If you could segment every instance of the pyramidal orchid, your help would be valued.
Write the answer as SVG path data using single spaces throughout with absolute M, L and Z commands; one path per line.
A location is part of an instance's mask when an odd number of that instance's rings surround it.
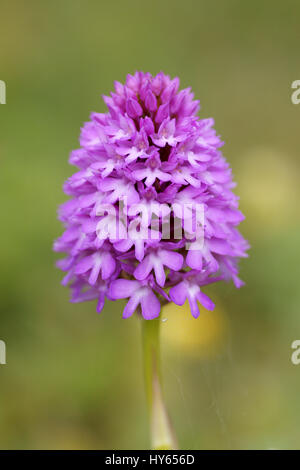
M 214 129 L 214 119 L 200 119 L 197 115 L 199 106 L 190 89 L 179 90 L 179 78 L 172 79 L 161 72 L 154 77 L 149 73 L 138 72 L 128 76 L 124 85 L 115 81 L 115 92 L 103 97 L 108 109 L 107 113 L 92 113 L 89 121 L 81 129 L 80 148 L 72 152 L 69 161 L 80 169 L 65 182 L 64 191 L 71 198 L 59 208 L 59 218 L 65 226 L 65 233 L 54 243 L 54 250 L 68 254 L 66 258 L 57 263 L 66 274 L 62 284 L 69 284 L 72 292 L 71 302 L 97 299 L 97 311 L 102 312 L 105 300 L 128 299 L 122 315 L 126 319 L 135 312 L 149 322 L 144 322 L 145 368 L 151 375 L 149 398 L 152 420 L 153 446 L 175 447 L 174 437 L 164 408 L 159 384 L 158 325 L 162 306 L 169 301 L 181 306 L 188 300 L 192 314 L 196 319 L 200 315 L 199 304 L 210 310 L 214 308 L 213 302 L 203 291 L 206 285 L 223 280 L 232 280 L 237 288 L 243 284 L 238 275 L 238 259 L 246 256 L 248 244 L 236 228 L 244 217 L 238 209 L 238 198 L 233 192 L 234 185 L 230 168 L 221 152 L 222 142 Z

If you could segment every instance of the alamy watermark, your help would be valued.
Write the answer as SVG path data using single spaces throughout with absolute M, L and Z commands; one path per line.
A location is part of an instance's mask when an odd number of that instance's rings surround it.
M 295 90 L 292 94 L 291 96 L 291 100 L 293 104 L 297 105 L 300 104 L 300 80 L 296 80 L 292 82 L 291 88 Z
M 6 83 L 4 81 L 0 80 L 0 104 L 6 104 Z
M 100 218 L 96 228 L 96 233 L 99 240 L 153 240 L 185 240 L 185 249 L 198 250 L 203 248 L 204 240 L 204 205 L 199 203 L 194 202 L 174 203 L 170 205 L 153 201 L 146 203 L 136 203 L 128 205 L 126 196 L 117 204 L 99 203 L 96 209 L 96 216 Z
M 2 340 L 0 340 L 0 365 L 5 365 L 6 363 L 6 345 L 4 341 Z
M 294 350 L 292 354 L 291 355 L 291 362 L 295 365 L 299 365 L 300 363 L 300 340 L 294 340 L 291 345 L 291 348 Z

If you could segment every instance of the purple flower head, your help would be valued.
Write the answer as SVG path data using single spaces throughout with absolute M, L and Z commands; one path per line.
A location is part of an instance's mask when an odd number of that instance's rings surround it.
M 150 73 L 137 72 L 133 75 L 128 75 L 125 85 L 115 81 L 115 92 L 104 99 L 109 111 L 104 114 L 92 113 L 90 121 L 82 127 L 79 148 L 71 153 L 69 162 L 80 169 L 65 182 L 64 192 L 72 197 L 59 208 L 59 217 L 65 226 L 65 232 L 54 244 L 54 250 L 68 253 L 66 258 L 57 263 L 66 274 L 62 284 L 70 284 L 73 302 L 97 299 L 97 312 L 102 310 L 106 300 L 128 299 L 122 317 L 127 318 L 138 310 L 146 320 L 159 316 L 162 304 L 171 301 L 181 306 L 188 299 L 193 317 L 199 316 L 199 304 L 212 311 L 214 304 L 202 290 L 206 285 L 222 280 L 232 280 L 237 288 L 243 284 L 238 275 L 237 259 L 247 256 L 248 244 L 235 227 L 244 219 L 238 208 L 238 199 L 232 191 L 234 186 L 230 168 L 220 150 L 223 143 L 213 128 L 214 120 L 197 118 L 199 102 L 194 100 L 190 89 L 179 90 L 179 80 L 160 73 L 153 77 Z

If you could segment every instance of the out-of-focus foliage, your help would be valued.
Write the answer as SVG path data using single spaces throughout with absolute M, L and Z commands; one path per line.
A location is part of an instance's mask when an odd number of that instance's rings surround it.
M 0 0 L 1 21 L 0 78 L 7 83 L 7 104 L 0 106 L 1 134 L 0 154 L 1 228 L 0 263 L 0 338 L 7 343 L 7 366 L 0 366 L 0 448 L 146 448 L 148 440 L 141 363 L 139 319 L 121 320 L 121 304 L 109 303 L 99 317 L 93 304 L 72 305 L 68 303 L 68 290 L 60 285 L 61 273 L 55 269 L 51 243 L 62 231 L 56 219 L 56 207 L 65 199 L 60 186 L 73 170 L 67 163 L 69 150 L 77 147 L 79 128 L 92 110 L 105 111 L 99 95 L 110 92 L 114 80 L 124 80 L 126 73 L 140 69 L 154 73 L 161 70 L 180 77 L 183 86 L 191 86 L 201 102 L 203 117 L 214 116 L 218 130 L 226 141 L 224 152 L 233 168 L 243 211 L 247 218 L 240 228 L 252 245 L 249 259 L 242 262 L 242 274 L 247 286 L 237 291 L 231 284 L 209 287 L 206 291 L 217 303 L 216 312 L 204 312 L 198 320 L 184 318 L 188 309 L 167 308 L 163 315 L 162 331 L 166 397 L 182 448 L 300 448 L 299 407 L 300 370 L 290 362 L 292 340 L 300 338 L 299 239 L 299 130 L 300 106 L 291 104 L 291 82 L 299 78 L 299 24 L 300 4 L 293 1 L 199 1 L 109 2 L 68 0 L 40 1 Z

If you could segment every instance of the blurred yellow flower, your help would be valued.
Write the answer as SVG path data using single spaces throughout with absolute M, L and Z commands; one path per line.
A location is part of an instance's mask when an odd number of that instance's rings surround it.
M 196 319 L 190 314 L 190 308 L 187 301 L 182 307 L 171 303 L 164 307 L 163 311 L 161 328 L 162 344 L 166 343 L 173 349 L 181 352 L 185 355 L 191 357 L 213 357 L 219 354 L 222 350 L 226 342 L 227 334 L 227 319 L 218 300 L 214 311 L 209 311 L 200 305 L 199 306 L 201 312 L 200 316 Z
M 241 198 L 242 208 L 248 220 L 252 219 L 252 225 L 256 222 L 261 227 L 267 230 L 280 229 L 286 230 L 286 224 L 292 224 L 298 211 L 299 190 L 296 178 L 297 172 L 293 160 L 286 155 L 279 152 L 271 148 L 262 148 L 251 149 L 241 158 L 237 171 L 236 179 L 239 185 L 239 193 Z

